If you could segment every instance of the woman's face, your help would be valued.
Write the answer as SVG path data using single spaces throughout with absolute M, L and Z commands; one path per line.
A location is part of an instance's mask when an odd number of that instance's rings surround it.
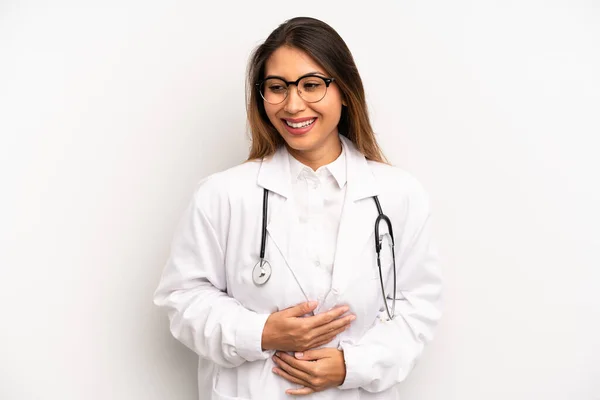
M 340 146 L 337 127 L 340 119 L 343 101 L 340 90 L 334 82 L 329 85 L 325 97 L 314 103 L 308 103 L 299 96 L 295 85 L 289 85 L 287 98 L 279 104 L 271 104 L 263 100 L 266 113 L 270 121 L 282 137 L 293 155 L 299 155 L 303 158 L 313 159 L 330 159 L 329 162 L 334 160 L 339 154 Z M 309 56 L 304 52 L 295 48 L 284 46 L 276 50 L 267 61 L 265 67 L 265 77 L 275 76 L 280 77 L 288 81 L 296 81 L 299 77 L 309 74 L 316 74 L 328 78 L 325 70 Z M 315 120 L 308 126 L 304 126 L 308 121 Z M 299 129 L 289 125 L 294 123 Z

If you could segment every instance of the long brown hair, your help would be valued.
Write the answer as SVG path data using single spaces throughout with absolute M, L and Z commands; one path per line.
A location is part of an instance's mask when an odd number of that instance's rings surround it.
M 256 160 L 273 154 L 285 142 L 269 120 L 265 112 L 263 100 L 255 86 L 264 76 L 266 60 L 281 46 L 288 46 L 304 51 L 323 67 L 328 74 L 335 79 L 345 101 L 338 126 L 339 133 L 350 139 L 358 149 L 367 159 L 382 162 L 387 162 L 376 140 L 369 118 L 362 81 L 352 55 L 345 42 L 333 28 L 320 20 L 308 17 L 297 17 L 286 21 L 277 27 L 260 46 L 255 49 L 250 58 L 247 70 L 246 95 L 247 113 L 252 142 L 248 160 Z

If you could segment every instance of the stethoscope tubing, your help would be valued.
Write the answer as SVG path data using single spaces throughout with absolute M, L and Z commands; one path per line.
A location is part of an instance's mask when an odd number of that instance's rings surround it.
M 266 189 L 264 189 L 263 198 L 263 203 L 262 226 L 262 235 L 261 239 L 260 260 L 262 261 L 264 260 L 266 241 L 267 230 L 266 227 L 267 223 L 268 201 L 269 191 Z
M 391 221 L 383 212 L 379 200 L 377 196 L 373 196 L 377 208 L 378 214 L 375 223 L 375 248 L 377 256 L 377 263 L 379 271 L 380 284 L 386 312 L 391 321 L 395 315 L 396 289 L 397 277 L 396 273 L 394 247 L 395 243 Z M 379 225 L 382 220 L 386 223 L 392 244 L 391 248 L 393 264 L 393 273 L 394 281 L 393 288 L 392 309 L 390 313 L 385 292 L 380 256 L 382 246 L 381 239 L 379 235 Z M 261 286 L 269 280 L 271 272 L 270 263 L 264 258 L 265 252 L 267 231 L 266 227 L 268 211 L 268 190 L 264 189 L 263 193 L 262 224 L 260 256 L 259 262 L 255 267 L 260 267 L 260 277 L 264 276 L 268 273 L 268 277 L 260 282 L 255 281 L 256 286 Z M 269 265 L 269 271 L 267 272 L 264 267 L 265 263 Z
M 383 295 L 385 308 L 390 321 L 395 315 L 396 289 L 397 276 L 396 278 L 395 257 L 395 244 L 392 225 L 390 220 L 383 212 L 379 200 L 377 196 L 373 196 L 379 214 L 375 222 L 375 244 L 377 256 L 377 261 L 379 272 L 381 290 Z M 392 243 L 391 247 L 394 283 L 393 288 L 392 311 L 390 312 L 387 301 L 387 296 L 385 295 L 385 291 L 380 256 L 382 246 L 381 239 L 379 235 L 379 225 L 382 220 L 386 223 Z

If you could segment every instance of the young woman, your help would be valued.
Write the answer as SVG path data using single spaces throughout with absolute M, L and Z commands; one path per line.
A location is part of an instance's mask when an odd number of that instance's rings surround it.
M 201 356 L 198 370 L 200 399 L 284 399 L 303 395 L 316 399 L 397 399 L 396 384 L 404 380 L 415 364 L 440 317 L 441 281 L 435 252 L 431 244 L 430 211 L 426 193 L 413 176 L 385 162 L 369 122 L 362 83 L 350 51 L 339 35 L 328 25 L 313 18 L 294 18 L 280 25 L 252 55 L 248 71 L 248 117 L 253 139 L 248 162 L 201 180 L 176 232 L 170 256 L 155 295 L 155 303 L 168 309 L 172 335 Z

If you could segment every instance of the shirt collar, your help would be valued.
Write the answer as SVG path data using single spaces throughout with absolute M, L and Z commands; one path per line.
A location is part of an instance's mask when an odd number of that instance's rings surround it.
M 347 177 L 346 157 L 345 153 L 344 146 L 342 146 L 342 150 L 340 156 L 334 161 L 326 166 L 337 182 L 339 187 L 339 188 L 343 188 L 346 183 Z
M 344 146 L 342 146 L 342 150 L 338 158 L 329 164 L 321 167 L 315 172 L 309 167 L 303 164 L 295 158 L 288 152 L 288 157 L 289 161 L 291 178 L 293 183 L 297 181 L 306 170 L 309 173 L 315 174 L 320 177 L 321 177 L 323 173 L 327 173 L 333 176 L 337 183 L 339 188 L 343 188 L 347 180 L 347 175 L 346 156 Z

